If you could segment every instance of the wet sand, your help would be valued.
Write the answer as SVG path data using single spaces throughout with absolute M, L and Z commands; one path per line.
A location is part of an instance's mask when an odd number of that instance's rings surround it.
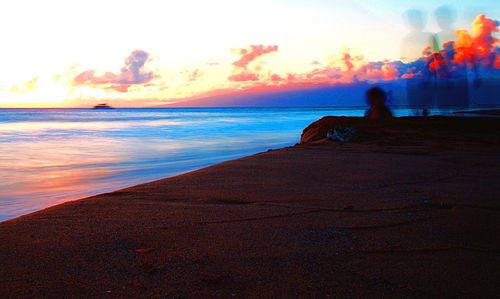
M 236 297 L 255 298 L 393 297 L 418 298 L 491 297 L 498 293 L 498 280 L 500 276 L 500 120 L 489 118 L 404 118 L 384 123 L 373 123 L 360 118 L 339 118 L 329 117 L 309 126 L 303 134 L 301 144 L 219 164 L 183 175 L 60 205 L 0 224 L 0 292 L 3 298 L 79 297 L 228 298 Z M 359 130 L 360 140 L 355 143 L 340 144 L 322 139 L 328 129 L 339 123 Z

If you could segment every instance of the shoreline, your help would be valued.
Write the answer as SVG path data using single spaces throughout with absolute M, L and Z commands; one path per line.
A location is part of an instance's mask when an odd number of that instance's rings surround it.
M 98 193 L 96 194 L 69 200 L 65 200 L 62 202 L 51 205 L 44 208 L 33 211 L 11 218 L 3 220 L 0 220 L 0 224 L 10 221 L 16 220 L 19 218 L 30 216 L 44 211 L 50 209 L 67 204 L 68 204 L 93 198 L 115 193 L 118 193 L 124 190 L 165 180 L 171 179 L 188 174 L 219 165 L 220 164 L 250 157 L 261 154 L 266 152 L 280 150 L 294 146 L 285 146 L 285 147 L 274 149 L 268 149 L 268 150 L 252 154 L 245 156 L 233 158 L 215 163 L 207 166 L 202 166 L 202 167 L 189 170 L 168 176 L 163 177 L 158 179 L 136 184 L 131 186 L 127 186 L 106 192 Z
M 386 123 L 371 123 L 362 118 L 326 117 L 312 124 L 303 132 L 301 144 L 224 162 L 180 175 L 62 204 L 0 223 L 0 293 L 13 297 L 78 296 L 146 297 L 163 296 L 191 297 L 334 296 L 449 297 L 493 294 L 496 289 L 495 279 L 500 273 L 492 262 L 500 251 L 498 209 L 498 163 L 500 156 L 500 119 L 450 117 L 402 118 Z M 359 129 L 361 138 L 360 142 L 341 144 L 324 140 L 324 131 L 339 123 Z
M 35 198 L 35 200 L 45 200 L 45 198 L 58 198 L 58 200 L 51 201 L 48 205 L 37 205 L 33 208 L 24 208 L 25 206 L 20 205 L 17 209 L 23 211 L 20 213 L 10 213 L 10 207 L 5 205 L 5 215 L 0 215 L 0 223 L 33 213 L 62 203 L 78 200 L 103 193 L 107 193 L 120 190 L 138 184 L 143 184 L 155 180 L 167 178 L 199 169 L 210 166 L 215 164 L 196 165 L 200 163 L 194 160 L 192 163 L 193 168 L 190 166 L 186 169 L 174 171 L 174 172 L 151 177 L 151 178 L 140 180 L 130 180 L 126 182 L 121 182 L 119 181 L 114 184 L 107 184 L 105 179 L 102 185 L 112 185 L 115 187 L 109 188 L 104 188 L 100 186 L 99 191 L 96 191 L 98 186 L 82 186 L 82 188 L 74 190 L 68 194 L 61 193 L 55 194 L 50 193 L 43 198 Z M 478 117 L 476 116 L 487 117 L 495 117 L 500 110 L 496 109 L 487 109 L 489 110 L 465 111 L 455 112 L 454 117 L 466 116 Z M 232 157 L 216 158 L 212 163 L 219 163 L 225 161 L 243 157 L 246 155 L 233 153 Z M 282 144 L 278 146 L 270 146 L 246 153 L 247 155 L 257 153 L 260 151 L 264 151 L 270 148 L 275 149 L 280 146 L 286 146 L 289 144 Z M 14 203 L 18 200 L 22 202 L 27 200 L 20 198 L 16 198 L 11 201 Z M 89 192 L 84 190 L 94 190 L 94 192 Z M 6 198 L 10 199 L 7 192 Z M 79 193 L 79 195 L 75 195 L 71 193 Z M 452 117 L 452 115 L 447 115 L 447 117 Z M 270 109 L 268 108 L 259 108 L 262 109 Z M 29 196 L 25 196 L 25 198 L 29 198 Z M 230 109 L 234 108 L 226 108 Z
M 89 195 L 72 199 L 66 199 L 61 202 L 53 204 L 49 206 L 28 212 L 27 213 L 3 220 L 0 219 L 0 224 L 8 221 L 15 220 L 19 218 L 40 212 L 44 211 L 51 208 L 68 203 L 75 202 L 111 193 L 118 192 L 125 189 L 131 188 L 142 185 L 152 183 L 158 181 L 169 179 L 187 174 L 210 167 L 215 166 L 222 163 L 231 161 L 253 156 L 262 153 L 266 151 L 261 151 L 263 152 L 252 153 L 246 156 L 233 157 L 226 160 L 219 161 L 209 165 L 202 166 L 192 169 L 187 170 L 160 178 L 144 182 L 126 186 L 119 188 L 111 190 L 108 192 L 93 192 Z M 281 149 L 280 147 L 275 149 L 267 149 L 270 151 Z
M 460 111 L 454 112 L 455 115 L 466 114 L 471 114 L 481 116 L 500 116 L 500 109 L 486 109 L 482 110 L 478 110 Z

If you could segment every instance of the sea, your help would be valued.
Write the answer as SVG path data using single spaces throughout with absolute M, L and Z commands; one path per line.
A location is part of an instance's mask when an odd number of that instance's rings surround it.
M 234 159 L 268 150 L 293 145 L 299 141 L 302 130 L 312 122 L 326 115 L 345 116 L 363 116 L 365 107 L 340 109 L 336 108 L 191 108 L 79 109 L 0 109 L 0 222 L 57 204 L 123 188 L 134 185 L 180 174 L 228 160 Z M 393 112 L 398 116 L 410 115 L 411 111 L 407 109 L 397 109 Z

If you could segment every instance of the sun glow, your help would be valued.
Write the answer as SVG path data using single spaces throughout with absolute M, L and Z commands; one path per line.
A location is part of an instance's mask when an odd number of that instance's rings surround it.
M 71 87 L 66 86 L 58 77 L 52 78 L 43 78 L 37 77 L 21 84 L 15 84 L 9 87 L 7 91 L 2 93 L 2 98 L 7 99 L 1 102 L 4 104 L 14 103 L 16 107 L 57 107 L 64 106 L 64 103 L 71 99 Z

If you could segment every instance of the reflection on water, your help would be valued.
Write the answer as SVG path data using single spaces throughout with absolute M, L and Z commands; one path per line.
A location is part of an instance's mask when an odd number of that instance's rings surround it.
M 364 109 L 345 110 L 320 108 L 303 109 L 281 108 L 277 109 L 119 109 L 100 111 L 89 109 L 0 109 L 0 221 L 18 216 L 62 202 L 113 190 L 177 174 L 223 161 L 274 148 L 292 145 L 299 140 L 302 129 L 310 123 L 325 115 L 363 115 Z

